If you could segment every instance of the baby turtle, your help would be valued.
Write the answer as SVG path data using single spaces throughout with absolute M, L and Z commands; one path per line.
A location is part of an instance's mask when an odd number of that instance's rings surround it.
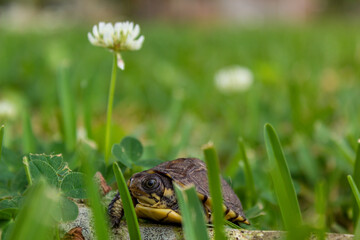
M 195 158 L 180 158 L 175 160 L 162 163 L 154 168 L 141 172 L 135 174 L 129 179 L 127 183 L 133 202 L 137 216 L 140 218 L 150 219 L 158 222 L 175 223 L 181 224 L 181 217 L 176 197 L 173 186 L 173 182 L 183 187 L 193 184 L 204 207 L 205 214 L 209 223 L 211 220 L 211 206 L 212 202 L 209 194 L 207 174 L 206 166 L 204 162 Z M 244 214 L 240 200 L 225 180 L 221 178 L 223 199 L 224 203 L 224 214 L 226 219 L 236 224 L 243 223 L 249 224 Z M 113 227 L 117 227 L 124 214 L 119 192 L 109 205 L 108 212 L 110 216 Z

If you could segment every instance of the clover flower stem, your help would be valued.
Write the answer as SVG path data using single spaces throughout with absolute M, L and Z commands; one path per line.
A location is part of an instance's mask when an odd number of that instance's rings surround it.
M 111 126 L 111 122 L 112 112 L 114 97 L 116 81 L 117 58 L 116 53 L 114 53 L 113 58 L 113 66 L 112 71 L 111 80 L 109 88 L 108 104 L 107 109 L 107 121 L 106 126 L 105 145 L 105 164 L 108 165 L 110 152 L 110 148 L 111 132 L 110 130 Z

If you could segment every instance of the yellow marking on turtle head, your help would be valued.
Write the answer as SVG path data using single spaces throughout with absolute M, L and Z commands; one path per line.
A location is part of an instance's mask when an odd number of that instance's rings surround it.
M 160 195 L 159 197 L 156 193 L 152 193 L 151 196 L 159 201 L 160 199 Z
M 150 219 L 161 222 L 176 223 L 181 224 L 181 216 L 173 210 L 171 209 L 163 209 L 148 207 L 144 206 L 140 204 L 137 204 L 135 208 L 136 213 L 139 218 L 143 218 Z
M 168 198 L 169 198 L 175 194 L 173 190 L 169 188 L 165 188 L 163 195 L 164 196 Z
M 151 206 L 157 203 L 156 202 L 154 199 L 150 198 L 150 196 L 135 196 L 139 203 L 141 203 L 143 205 L 147 206 Z

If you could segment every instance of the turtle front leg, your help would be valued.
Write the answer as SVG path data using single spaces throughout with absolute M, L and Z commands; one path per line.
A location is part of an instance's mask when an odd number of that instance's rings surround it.
M 124 210 L 122 201 L 118 192 L 111 202 L 108 207 L 108 214 L 110 218 L 110 223 L 112 227 L 113 228 L 117 228 L 119 225 L 121 220 L 124 215 Z

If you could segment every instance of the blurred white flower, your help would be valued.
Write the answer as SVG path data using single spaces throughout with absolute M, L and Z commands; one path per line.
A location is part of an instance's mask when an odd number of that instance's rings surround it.
M 144 40 L 144 36 L 142 34 L 139 38 L 140 28 L 138 24 L 131 22 L 125 21 L 127 22 L 118 22 L 114 25 L 111 23 L 100 22 L 98 25 L 94 25 L 93 28 L 92 33 L 88 32 L 88 39 L 93 45 L 107 48 L 117 53 L 117 64 L 120 69 L 124 70 L 124 61 L 123 61 L 120 53 L 123 51 L 132 50 L 139 50 L 142 46 Z
M 92 140 L 88 138 L 86 130 L 84 127 L 80 127 L 78 128 L 77 129 L 77 142 L 81 142 L 85 143 L 90 146 L 90 147 L 94 149 L 98 149 L 98 147 L 95 141 Z
M 17 109 L 14 103 L 11 102 L 6 100 L 2 100 L 1 102 L 0 100 L 0 118 L 8 119 L 12 119 L 16 117 L 17 113 Z
M 216 73 L 215 78 L 215 84 L 217 88 L 221 91 L 226 93 L 233 92 L 240 92 L 245 91 L 249 89 L 253 82 L 253 75 L 251 71 L 247 68 L 239 66 L 230 66 L 232 67 L 227 67 L 220 70 Z

